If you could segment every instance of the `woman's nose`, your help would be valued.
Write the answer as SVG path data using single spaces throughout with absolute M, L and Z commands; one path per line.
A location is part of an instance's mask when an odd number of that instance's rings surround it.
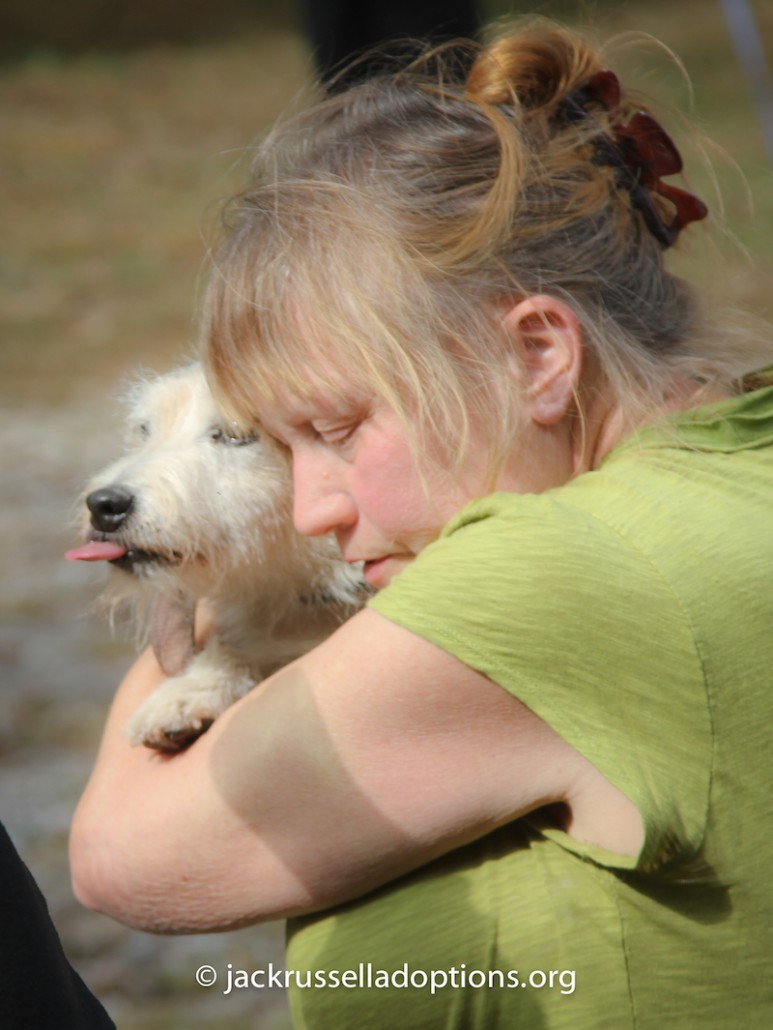
M 316 475 L 302 465 L 294 464 L 294 485 L 293 518 L 296 530 L 303 535 L 313 537 L 336 531 L 351 525 L 356 519 L 356 509 L 348 492 L 323 472 Z

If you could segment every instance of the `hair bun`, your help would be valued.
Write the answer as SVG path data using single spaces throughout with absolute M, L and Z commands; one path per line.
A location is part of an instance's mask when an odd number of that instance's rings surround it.
M 470 101 L 492 105 L 512 104 L 528 111 L 542 111 L 548 118 L 565 96 L 602 66 L 600 58 L 583 40 L 556 26 L 537 23 L 515 35 L 498 40 L 481 52 L 469 72 L 466 84 L 466 96 Z

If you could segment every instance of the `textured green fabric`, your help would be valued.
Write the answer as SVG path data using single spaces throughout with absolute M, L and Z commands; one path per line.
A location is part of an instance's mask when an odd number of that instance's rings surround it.
M 539 811 L 355 903 L 290 925 L 288 969 L 341 970 L 371 962 L 373 968 L 518 970 L 519 987 L 450 988 L 295 989 L 291 994 L 297 1026 L 324 1030 L 349 1027 L 474 1030 L 556 1028 L 768 1028 L 773 1020 L 773 391 L 766 389 L 684 415 L 664 430 L 646 429 L 614 450 L 598 469 L 542 495 L 496 494 L 469 505 L 402 575 L 372 601 L 372 608 L 461 659 L 525 702 L 637 804 L 647 832 L 638 860 L 575 844 Z M 519 984 L 532 971 L 575 970 L 574 990 Z

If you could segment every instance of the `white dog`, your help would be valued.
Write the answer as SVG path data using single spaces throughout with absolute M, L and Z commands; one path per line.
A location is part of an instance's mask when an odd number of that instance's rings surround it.
M 127 600 L 149 636 L 167 678 L 132 717 L 126 731 L 131 742 L 165 750 L 181 749 L 203 732 L 219 714 L 267 675 L 312 648 L 364 604 L 368 591 L 357 568 L 344 564 L 334 538 L 304 538 L 293 529 L 291 517 L 291 479 L 288 455 L 266 434 L 241 435 L 222 423 L 199 364 L 191 364 L 168 374 L 139 382 L 130 395 L 130 440 L 128 452 L 90 481 L 83 495 L 82 535 L 86 543 L 66 553 L 71 560 L 108 561 L 114 569 L 108 596 L 113 606 Z M 214 624 L 201 650 L 195 651 L 193 628 L 195 605 L 206 597 Z

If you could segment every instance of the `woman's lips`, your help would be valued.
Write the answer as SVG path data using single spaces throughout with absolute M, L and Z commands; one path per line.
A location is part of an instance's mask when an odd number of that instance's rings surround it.
M 363 573 L 366 579 L 370 582 L 370 577 L 380 570 L 389 559 L 388 557 L 382 557 L 384 558 L 366 560 L 363 565 Z
M 387 555 L 380 558 L 365 560 L 363 566 L 363 576 L 370 585 L 376 587 L 383 587 L 409 562 L 411 556 L 398 554 L 399 555 Z

